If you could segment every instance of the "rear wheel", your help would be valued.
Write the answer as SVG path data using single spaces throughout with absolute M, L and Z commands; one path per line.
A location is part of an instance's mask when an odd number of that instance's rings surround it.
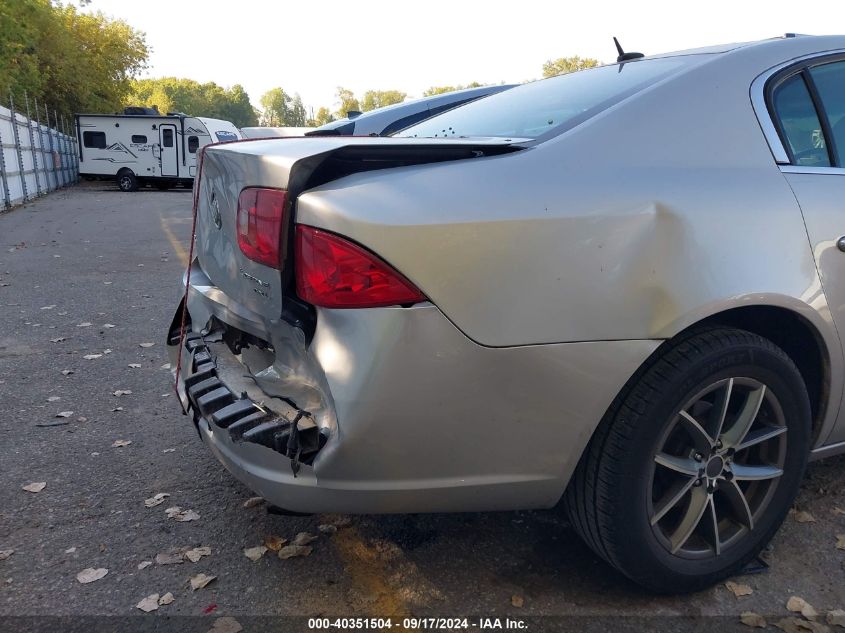
M 798 491 L 809 451 L 811 414 L 806 388 L 796 366 L 782 350 L 766 339 L 742 330 L 711 329 L 692 333 L 670 346 L 617 398 L 583 456 L 567 492 L 566 506 L 575 529 L 598 554 L 635 581 L 654 591 L 675 593 L 698 590 L 739 572 L 763 548 L 781 524 Z
M 133 192 L 138 190 L 138 181 L 136 175 L 130 169 L 123 169 L 118 174 L 116 180 L 117 180 L 117 184 L 120 190 L 126 192 Z

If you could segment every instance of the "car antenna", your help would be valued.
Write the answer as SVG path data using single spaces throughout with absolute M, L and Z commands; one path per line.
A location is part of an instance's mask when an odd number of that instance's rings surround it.
M 613 39 L 618 53 L 617 62 L 621 63 L 632 60 L 642 58 L 645 56 L 643 53 L 635 52 L 630 52 L 626 53 L 622 48 L 617 38 L 614 35 Z

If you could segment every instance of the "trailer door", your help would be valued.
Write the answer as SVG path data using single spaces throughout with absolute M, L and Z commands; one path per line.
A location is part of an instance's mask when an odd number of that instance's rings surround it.
M 161 176 L 178 176 L 178 162 L 176 138 L 176 126 L 171 124 L 163 124 L 159 126 L 160 140 L 160 148 Z

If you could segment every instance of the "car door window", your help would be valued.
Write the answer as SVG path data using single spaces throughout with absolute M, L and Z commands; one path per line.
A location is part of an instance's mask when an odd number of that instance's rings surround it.
M 839 61 L 812 67 L 809 71 L 821 102 L 821 106 L 828 118 L 832 139 L 832 148 L 837 166 L 845 166 L 845 61 Z
M 772 105 L 783 140 L 788 149 L 792 163 L 796 165 L 819 167 L 830 166 L 828 154 L 822 127 L 803 75 L 799 73 L 790 77 L 775 87 L 772 97 Z

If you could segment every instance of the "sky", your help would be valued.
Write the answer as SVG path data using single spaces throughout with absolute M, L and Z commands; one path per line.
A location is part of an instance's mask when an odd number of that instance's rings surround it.
M 262 0 L 93 0 L 85 11 L 101 11 L 144 31 L 152 52 L 145 77 L 176 76 L 227 86 L 242 84 L 256 107 L 262 94 L 276 85 L 301 96 L 307 107 L 337 109 L 336 87 L 350 88 L 359 96 L 368 89 L 397 89 L 417 98 L 430 86 L 470 83 L 515 83 L 540 77 L 545 60 L 576 55 L 611 63 L 616 56 L 611 37 L 617 36 L 625 49 L 651 54 L 724 43 L 757 40 L 793 32 L 811 34 L 845 33 L 845 2 L 833 0 L 800 3 L 777 0 L 710 0 L 703 2 L 649 0 L 551 1 L 521 0 L 501 1 L 428 0 L 424 2 L 369 0 L 297 2 Z

